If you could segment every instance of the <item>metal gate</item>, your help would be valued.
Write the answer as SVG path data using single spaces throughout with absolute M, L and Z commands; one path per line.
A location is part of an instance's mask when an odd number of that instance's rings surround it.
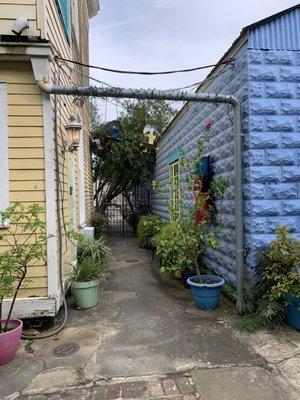
M 127 200 L 123 195 L 119 195 L 110 203 L 106 207 L 106 215 L 107 221 L 106 225 L 104 229 L 104 233 L 108 236 L 118 236 L 127 237 L 134 236 L 133 219 L 134 218 L 131 209 Z

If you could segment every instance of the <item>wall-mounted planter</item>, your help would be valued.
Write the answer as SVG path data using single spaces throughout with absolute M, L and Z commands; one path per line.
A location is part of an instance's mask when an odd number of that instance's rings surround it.
M 288 324 L 292 327 L 298 330 L 300 330 L 300 297 L 288 294 L 283 297 L 289 302 L 286 308 L 286 316 Z
M 99 300 L 99 287 L 100 285 L 98 280 L 94 280 L 96 281 L 82 282 L 74 282 L 72 285 L 72 290 L 76 303 L 77 309 L 86 309 L 91 308 L 97 305 Z
M 194 298 L 197 308 L 203 310 L 214 310 L 218 307 L 220 298 L 221 291 L 222 287 L 225 283 L 224 279 L 220 277 L 212 275 L 201 275 L 201 278 L 204 282 L 207 281 L 210 283 L 196 283 L 198 280 L 198 276 L 193 276 L 187 279 L 187 283 L 190 285 L 192 294 Z
M 12 361 L 14 358 L 20 343 L 21 336 L 23 325 L 23 321 L 16 319 L 10 319 L 8 325 L 8 331 L 4 333 L 0 333 L 0 365 L 5 365 Z M 1 327 L 4 327 L 6 320 L 0 320 Z

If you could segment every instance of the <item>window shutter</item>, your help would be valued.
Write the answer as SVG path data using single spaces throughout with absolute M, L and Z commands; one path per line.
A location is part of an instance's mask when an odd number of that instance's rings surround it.
M 69 42 L 71 38 L 71 21 L 70 4 L 70 0 L 57 0 L 57 2 L 61 17 Z

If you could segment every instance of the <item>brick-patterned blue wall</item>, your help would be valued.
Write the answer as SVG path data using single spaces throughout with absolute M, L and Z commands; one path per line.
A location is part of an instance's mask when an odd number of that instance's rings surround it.
M 232 124 L 233 116 L 231 106 L 216 104 L 194 103 L 188 105 L 188 109 L 181 117 L 177 119 L 174 125 L 160 141 L 156 160 L 155 179 L 161 182 L 164 192 L 163 198 L 153 197 L 153 212 L 167 219 L 168 215 L 168 203 L 169 195 L 168 176 L 169 170 L 168 159 L 177 149 L 184 149 L 188 155 L 194 155 L 197 141 L 203 130 L 204 123 L 208 120 L 213 120 L 212 135 L 206 146 L 206 154 L 211 154 L 213 173 L 215 177 L 222 175 L 226 177 L 230 185 L 230 189 L 223 206 L 224 212 L 223 218 L 227 225 L 220 238 L 220 246 L 216 249 L 207 251 L 205 262 L 219 274 L 225 277 L 231 282 L 235 282 L 235 242 L 234 219 L 234 203 L 233 198 L 234 194 L 233 147 L 233 128 Z M 247 50 L 245 46 L 236 54 L 234 66 L 227 66 L 218 77 L 214 79 L 206 91 L 214 93 L 234 94 L 239 98 L 246 108 L 247 91 L 248 87 L 247 62 Z
M 257 262 L 257 249 L 273 240 L 275 227 L 283 224 L 289 226 L 293 233 L 300 238 L 300 73 L 300 51 L 276 50 L 263 50 L 250 48 L 253 40 L 245 43 L 235 56 L 235 63 L 233 67 L 226 67 L 224 72 L 213 80 L 206 92 L 232 94 L 239 98 L 242 104 L 243 116 L 244 152 L 243 156 L 244 172 L 244 185 L 243 189 L 245 202 L 244 219 L 245 239 L 248 252 L 245 265 L 246 277 L 250 277 Z M 229 282 L 235 284 L 234 208 L 233 193 L 233 144 L 232 113 L 226 105 L 200 104 L 188 104 L 187 110 L 178 117 L 160 142 L 156 160 L 155 179 L 162 183 L 164 194 L 162 200 L 154 196 L 153 203 L 153 212 L 167 219 L 167 213 L 169 193 L 168 180 L 168 157 L 178 149 L 185 149 L 188 154 L 194 154 L 196 143 L 205 122 L 210 119 L 214 122 L 212 138 L 207 143 L 206 152 L 212 156 L 213 173 L 215 177 L 222 175 L 226 177 L 230 184 L 229 193 L 224 203 L 224 219 L 227 224 L 226 229 L 222 232 L 220 246 L 216 249 L 207 251 L 206 264 Z M 252 31 L 250 38 L 256 35 Z
M 249 92 L 248 115 L 246 119 L 249 127 L 249 131 L 245 138 L 246 157 L 244 157 L 245 171 L 245 221 L 246 243 L 250 250 L 247 260 L 249 266 L 254 267 L 256 263 L 257 248 L 269 243 L 273 238 L 274 231 L 278 225 L 286 225 L 300 238 L 300 93 L 300 51 L 253 50 L 248 49 Z

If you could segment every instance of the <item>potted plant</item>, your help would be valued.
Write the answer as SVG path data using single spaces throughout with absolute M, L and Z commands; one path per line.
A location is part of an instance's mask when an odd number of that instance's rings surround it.
M 216 247 L 218 244 L 217 235 L 223 226 L 221 218 L 222 201 L 226 195 L 228 184 L 224 177 L 219 177 L 213 181 L 205 179 L 197 172 L 204 148 L 204 144 L 213 124 L 211 123 L 205 125 L 204 133 L 198 141 L 195 157 L 187 157 L 182 150 L 179 162 L 179 168 L 182 179 L 180 185 L 181 196 L 169 208 L 171 222 L 164 227 L 156 237 L 157 253 L 161 260 L 161 271 L 173 272 L 177 275 L 187 275 L 192 271 L 196 271 L 192 276 L 188 277 L 187 282 L 191 289 L 196 305 L 200 309 L 212 310 L 218 307 L 221 289 L 225 282 L 223 278 L 213 275 L 202 275 L 199 266 L 200 258 L 207 249 Z M 213 205 L 216 198 L 219 203 L 218 211 L 213 209 Z M 178 185 L 172 178 L 170 182 L 170 187 Z M 193 205 L 189 207 L 190 200 L 193 200 Z
M 267 248 L 263 253 L 261 257 L 260 269 L 261 273 L 260 279 L 264 282 L 266 290 L 264 297 L 269 301 L 280 304 L 284 302 L 286 318 L 289 325 L 300 330 L 300 276 L 297 269 L 299 258 L 299 242 L 291 236 L 287 227 L 282 226 L 277 228 L 276 233 L 276 239 L 269 244 Z
M 244 294 L 243 298 L 237 298 L 238 302 L 239 310 L 242 315 L 236 325 L 237 329 L 245 330 L 252 332 L 261 328 L 277 326 L 281 324 L 286 320 L 290 326 L 300 330 L 300 276 L 297 267 L 299 266 L 300 252 L 300 242 L 292 237 L 287 227 L 281 226 L 276 229 L 276 238 L 264 249 L 260 251 L 257 269 L 257 276 L 250 290 Z
M 12 318 L 13 310 L 17 296 L 22 285 L 28 281 L 26 277 L 28 265 L 32 265 L 36 262 L 44 259 L 47 239 L 45 232 L 45 224 L 40 217 L 44 212 L 44 208 L 36 204 L 25 207 L 20 203 L 16 202 L 8 207 L 5 211 L 0 212 L 0 221 L 4 230 L 0 234 L 0 240 L 5 245 L 4 249 L 0 254 L 0 366 L 9 363 L 14 357 L 19 345 L 22 331 L 23 324 L 21 320 Z M 3 306 L 4 298 L 12 297 L 6 319 L 3 315 Z
M 102 237 L 96 240 L 88 240 L 83 237 L 80 237 L 78 242 L 77 255 L 77 264 L 69 271 L 69 281 L 72 287 L 72 292 L 74 296 L 77 308 L 80 309 L 85 309 L 93 307 L 97 305 L 99 300 L 99 290 L 100 284 L 99 279 L 103 278 L 107 275 L 106 270 L 106 266 L 108 262 L 112 257 L 111 252 L 109 248 Z

